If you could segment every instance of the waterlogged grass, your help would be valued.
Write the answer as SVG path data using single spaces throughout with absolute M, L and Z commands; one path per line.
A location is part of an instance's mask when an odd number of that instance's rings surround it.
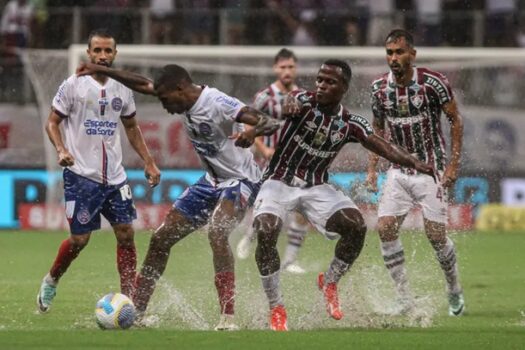
M 461 318 L 448 317 L 444 281 L 429 244 L 421 233 L 407 233 L 403 235 L 410 280 L 418 301 L 418 314 L 411 317 L 389 315 L 396 308 L 391 282 L 382 263 L 375 232 L 369 234 L 362 254 L 350 272 L 340 283 L 341 301 L 346 318 L 338 322 L 327 318 L 321 297 L 315 285 L 317 273 L 325 269 L 333 254 L 334 243 L 314 233 L 310 234 L 300 255 L 300 264 L 309 271 L 303 275 L 282 274 L 282 288 L 289 316 L 290 333 L 278 334 L 267 331 L 267 305 L 253 257 L 237 262 L 237 285 L 236 316 L 241 332 L 219 333 L 211 331 L 218 321 L 218 308 L 209 246 L 205 234 L 197 232 L 173 248 L 168 268 L 155 293 L 148 311 L 149 328 L 123 331 L 100 331 L 94 321 L 94 307 L 97 300 L 106 293 L 118 290 L 118 277 L 115 264 L 115 239 L 110 232 L 97 232 L 62 280 L 51 313 L 44 315 L 36 313 L 35 298 L 42 278 L 49 268 L 60 243 L 68 234 L 61 232 L 39 232 L 5 231 L 0 233 L 0 349 L 32 348 L 69 349 L 73 348 L 128 349 L 168 348 L 175 349 L 320 349 L 493 349 L 525 349 L 525 261 L 523 253 L 525 233 L 464 233 L 451 236 L 457 245 L 468 314 Z M 140 263 L 143 258 L 149 238 L 148 233 L 139 233 L 136 237 Z M 240 237 L 233 235 L 231 241 L 235 244 Z

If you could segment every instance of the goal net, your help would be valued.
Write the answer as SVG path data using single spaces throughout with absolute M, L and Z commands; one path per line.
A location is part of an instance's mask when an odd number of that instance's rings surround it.
M 416 65 L 428 67 L 446 74 L 450 81 L 467 124 L 465 140 L 466 165 L 462 169 L 468 173 L 497 170 L 498 164 L 486 160 L 486 156 L 476 150 L 483 133 L 475 127 L 480 120 L 485 120 L 492 115 L 504 116 L 513 115 L 511 110 L 525 109 L 525 66 L 525 52 L 519 49 L 465 48 L 418 48 Z M 135 71 L 150 77 L 160 68 L 167 64 L 175 63 L 187 68 L 196 83 L 211 85 L 249 104 L 257 91 L 274 81 L 272 66 L 274 56 L 282 47 L 256 47 L 117 45 L 118 54 L 113 66 Z M 320 47 L 291 47 L 299 59 L 298 68 L 298 82 L 300 86 L 309 89 L 314 88 L 316 74 L 321 63 L 328 58 L 346 59 L 352 67 L 353 75 L 349 92 L 345 97 L 344 104 L 356 113 L 361 113 L 371 121 L 369 86 L 373 80 L 387 71 L 384 48 L 372 47 L 350 47 L 346 48 Z M 33 85 L 42 122 L 47 118 L 52 100 L 61 82 L 74 72 L 79 63 L 86 59 L 86 45 L 72 45 L 68 51 L 28 50 L 24 55 L 26 71 Z M 148 144 L 154 152 L 161 168 L 194 168 L 199 166 L 195 155 L 187 150 L 192 148 L 184 137 L 175 137 L 163 134 L 164 130 L 177 129 L 177 119 L 167 115 L 154 98 L 135 94 L 141 126 L 147 129 L 150 122 L 158 126 L 146 132 Z M 51 208 L 61 207 L 62 195 L 61 170 L 57 163 L 56 152 L 45 136 L 46 167 L 50 175 L 47 194 L 47 206 Z M 346 147 L 334 164 L 333 171 L 365 171 L 367 154 L 361 147 Z M 142 167 L 139 159 L 131 152 L 125 152 L 124 162 L 126 167 Z M 61 211 L 51 210 L 46 217 L 50 228 L 64 216 Z M 518 150 L 518 157 L 525 165 L 525 155 Z

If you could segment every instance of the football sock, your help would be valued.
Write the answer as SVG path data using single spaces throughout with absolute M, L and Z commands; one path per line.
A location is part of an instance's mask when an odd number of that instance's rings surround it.
M 65 239 L 61 244 L 59 248 L 58 253 L 52 266 L 49 272 L 50 277 L 57 283 L 61 277 L 66 271 L 70 265 L 73 260 L 77 257 L 81 249 L 75 248 L 71 243 L 69 239 Z
M 134 281 L 136 274 L 136 250 L 135 245 L 133 242 L 130 244 L 122 245 L 117 243 L 117 265 L 120 276 L 120 281 L 121 293 L 129 297 L 131 297 L 133 291 Z
M 325 274 L 325 284 L 332 283 L 338 283 L 339 281 L 349 269 L 351 265 L 347 263 L 336 257 L 334 257 L 330 264 L 328 269 L 326 273 Z
M 280 288 L 280 271 L 278 270 L 272 274 L 265 276 L 261 276 L 261 279 L 264 291 L 268 299 L 270 308 L 271 309 L 278 305 L 283 305 L 282 294 Z
M 221 314 L 234 315 L 235 289 L 235 275 L 233 271 L 225 271 L 223 272 L 219 272 L 215 274 L 215 284 L 218 294 L 220 307 L 221 309 Z
M 381 242 L 381 251 L 385 265 L 389 272 L 391 277 L 394 281 L 397 290 L 400 296 L 407 296 L 409 293 L 409 287 L 406 269 L 405 266 L 405 257 L 403 247 L 399 238 L 389 242 Z
M 306 225 L 300 225 L 292 222 L 288 228 L 288 243 L 286 247 L 285 255 L 283 261 L 282 266 L 287 266 L 293 263 L 297 258 L 298 252 L 302 245 L 304 241 L 307 229 Z
M 459 278 L 456 255 L 455 247 L 453 242 L 448 236 L 445 244 L 433 242 L 431 242 L 433 247 L 435 250 L 437 259 L 445 275 L 448 291 L 450 293 L 459 293 L 462 291 L 461 287 L 459 283 Z

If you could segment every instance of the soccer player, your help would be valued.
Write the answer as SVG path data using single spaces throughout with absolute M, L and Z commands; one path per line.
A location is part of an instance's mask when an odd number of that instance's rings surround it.
M 280 261 L 276 243 L 283 220 L 289 211 L 298 210 L 323 234 L 330 239 L 339 238 L 335 248 L 335 255 L 325 273 L 319 273 L 318 286 L 323 293 L 329 315 L 337 321 L 343 317 L 338 300 L 337 283 L 349 269 L 362 250 L 366 229 L 363 217 L 351 199 L 328 183 L 328 168 L 338 153 L 347 142 L 359 142 L 366 148 L 392 161 L 425 174 L 433 175 L 433 165 L 423 163 L 403 149 L 389 143 L 373 133 L 372 128 L 365 118 L 351 113 L 340 103 L 348 89 L 351 77 L 351 69 L 346 62 L 330 58 L 322 64 L 317 75 L 315 92 L 295 91 L 288 95 L 283 106 L 283 113 L 287 118 L 274 154 L 263 176 L 263 184 L 254 204 L 254 226 L 257 236 L 256 260 L 261 276 L 262 284 L 270 305 L 270 328 L 277 331 L 287 330 L 287 317 L 279 284 Z
M 275 55 L 273 67 L 277 80 L 269 86 L 258 92 L 255 97 L 253 107 L 271 116 L 276 119 L 282 120 L 282 102 L 287 93 L 299 89 L 295 83 L 297 58 L 293 52 L 285 48 L 283 48 Z M 282 264 L 282 269 L 292 273 L 305 273 L 304 269 L 296 263 L 297 255 L 304 241 L 308 228 L 308 223 L 299 212 L 294 212 L 289 215 L 287 219 L 287 230 L 288 242 Z M 255 140 L 256 155 L 262 158 L 258 163 L 266 167 L 275 150 L 275 146 L 279 137 L 279 131 L 272 135 L 260 137 Z M 239 258 L 244 259 L 248 257 L 251 243 L 255 240 L 255 235 L 253 229 L 249 229 L 239 243 L 237 247 L 237 254 Z
M 215 330 L 234 330 L 238 328 L 234 321 L 234 301 L 235 293 L 234 260 L 229 241 L 229 234 L 242 218 L 247 207 L 251 205 L 260 187 L 261 172 L 249 149 L 245 149 L 253 144 L 255 137 L 275 132 L 280 126 L 279 122 L 214 88 L 195 84 L 187 71 L 178 65 L 166 65 L 154 81 L 131 72 L 86 63 L 79 67 L 78 74 L 90 74 L 97 73 L 106 75 L 141 93 L 157 96 L 165 109 L 171 114 L 177 113 L 183 115 L 188 135 L 207 173 L 193 185 L 188 188 L 176 201 L 162 224 L 152 236 L 145 260 L 137 279 L 134 301 L 140 317 L 144 313 L 157 281 L 165 270 L 172 246 L 192 232 L 209 223 L 208 236 L 212 251 L 215 274 L 215 285 L 218 293 L 221 317 Z M 244 124 L 250 124 L 252 128 L 244 131 Z
M 434 182 L 427 177 L 394 161 L 387 173 L 387 179 L 378 208 L 378 229 L 381 241 L 381 251 L 386 266 L 395 284 L 402 312 L 408 312 L 414 309 L 415 304 L 407 279 L 403 246 L 399 238 L 399 228 L 409 210 L 417 203 L 422 208 L 425 232 L 436 254 L 437 259 L 445 275 L 448 291 L 449 315 L 460 316 L 465 311 L 465 306 L 462 288 L 459 282 L 455 248 L 452 240 L 446 235 L 447 211 L 447 191 L 457 179 L 461 152 L 463 127 L 462 120 L 448 80 L 443 74 L 423 67 L 417 67 L 413 65 L 416 55 L 412 35 L 405 30 L 397 29 L 389 33 L 385 41 L 387 62 L 391 70 L 374 81 L 372 85 L 372 109 L 374 116 L 373 124 L 376 134 L 383 136 L 387 127 L 393 144 L 406 148 L 420 160 L 432 164 L 440 181 Z M 451 124 L 451 158 L 447 164 L 446 148 L 441 126 L 441 116 L 443 112 Z M 378 157 L 371 153 L 368 169 L 367 183 L 373 191 L 377 191 L 377 169 Z
M 121 293 L 130 296 L 136 272 L 136 254 L 132 221 L 137 217 L 131 192 L 122 163 L 122 153 L 118 123 L 122 122 L 129 142 L 145 163 L 145 173 L 150 186 L 156 186 L 160 180 L 160 172 L 148 150 L 137 122 L 135 105 L 132 91 L 121 84 L 102 75 L 97 74 L 92 76 L 71 76 L 63 82 L 52 102 L 52 108 L 46 124 L 46 131 L 57 152 L 59 164 L 65 168 L 63 172 L 66 216 L 70 226 L 70 237 L 62 242 L 54 262 L 48 274 L 44 277 L 37 297 L 38 309 L 42 312 L 48 312 L 55 295 L 58 282 L 67 269 L 83 248 L 88 244 L 92 231 L 100 229 L 102 215 L 109 221 L 113 228 L 117 241 L 117 265 L 120 276 Z M 92 64 L 110 68 L 117 54 L 115 39 L 105 30 L 95 30 L 89 36 L 87 54 Z M 60 129 L 62 123 L 65 140 Z

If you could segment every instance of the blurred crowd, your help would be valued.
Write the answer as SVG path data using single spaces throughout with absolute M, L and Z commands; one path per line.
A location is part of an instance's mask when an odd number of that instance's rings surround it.
M 24 87 L 23 68 L 19 57 L 16 53 L 19 48 L 40 48 L 57 49 L 66 48 L 73 43 L 85 43 L 90 30 L 101 27 L 108 28 L 121 44 L 251 45 L 382 46 L 385 33 L 397 26 L 413 31 L 418 46 L 456 46 L 525 47 L 525 0 L 277 0 L 7 0 L 0 0 L 1 15 L 0 30 L 0 101 L 16 99 L 24 100 L 30 92 Z
M 118 41 L 122 43 L 267 45 L 382 45 L 384 33 L 393 27 L 402 27 L 415 32 L 418 46 L 520 46 L 525 43 L 525 0 L 282 0 L 54 0 L 0 0 L 2 10 L 1 29 L 3 47 L 9 46 L 47 48 L 64 48 L 77 41 L 83 42 L 93 27 L 108 27 L 116 33 Z

